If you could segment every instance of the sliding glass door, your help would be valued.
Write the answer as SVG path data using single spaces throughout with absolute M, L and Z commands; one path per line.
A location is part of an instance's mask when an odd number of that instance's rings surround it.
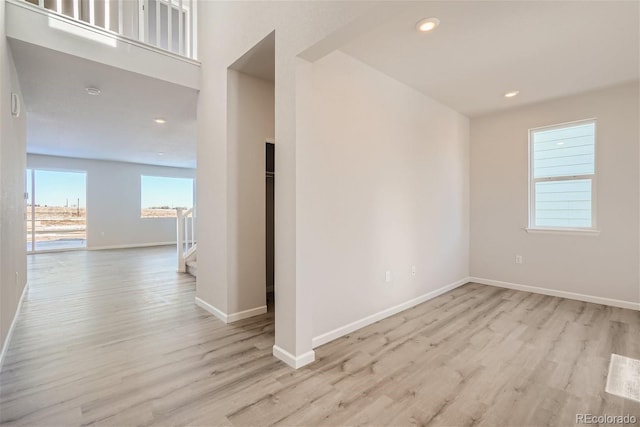
M 80 172 L 28 169 L 26 178 L 27 190 L 27 213 L 26 217 L 27 247 L 28 252 L 52 250 L 77 249 L 86 247 L 86 172 Z
M 26 174 L 26 186 L 25 190 L 26 200 L 26 232 L 27 248 L 27 252 L 31 252 L 35 249 L 33 247 L 34 227 L 34 213 L 35 205 L 33 202 L 33 179 L 34 171 L 31 169 L 27 169 Z

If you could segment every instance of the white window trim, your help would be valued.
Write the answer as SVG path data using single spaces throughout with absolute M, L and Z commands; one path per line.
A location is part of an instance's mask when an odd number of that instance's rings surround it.
M 590 229 L 585 228 L 581 229 L 567 228 L 523 228 L 524 231 L 531 234 L 542 234 L 565 235 L 576 235 L 593 236 L 597 236 L 600 234 L 600 230 Z
M 589 118 L 575 121 L 566 122 L 554 125 L 530 128 L 528 134 L 528 155 L 529 159 L 528 168 L 528 179 L 529 183 L 528 194 L 528 201 L 529 205 L 528 214 L 528 226 L 523 229 L 529 233 L 558 234 L 585 234 L 597 236 L 600 232 L 597 226 L 597 178 L 598 172 L 597 153 L 598 149 L 597 138 L 597 123 L 596 118 Z M 533 165 L 534 161 L 532 136 L 535 131 L 544 130 L 550 130 L 562 128 L 572 125 L 587 123 L 594 123 L 594 173 L 592 174 L 538 178 L 533 178 Z M 581 179 L 591 179 L 592 188 L 591 201 L 591 227 L 551 227 L 547 226 L 543 227 L 535 226 L 535 184 L 539 182 L 552 181 L 560 181 L 564 180 L 571 181 Z

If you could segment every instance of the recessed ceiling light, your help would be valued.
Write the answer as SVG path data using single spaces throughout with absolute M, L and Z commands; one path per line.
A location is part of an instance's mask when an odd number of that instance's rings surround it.
M 154 119 L 155 122 L 159 124 L 163 124 L 166 123 L 166 120 L 162 118 L 158 118 Z
M 511 91 L 504 94 L 504 97 L 509 98 L 511 98 L 516 96 L 520 93 L 519 92 L 518 90 L 513 90 L 515 91 Z
M 556 145 L 560 146 L 564 145 L 564 142 L 557 142 Z
M 94 96 L 100 95 L 101 91 L 101 90 L 95 87 L 86 87 L 85 89 L 87 93 L 88 94 Z
M 157 155 L 162 156 L 166 153 L 163 152 L 158 152 Z
M 416 29 L 421 32 L 429 32 L 433 30 L 438 27 L 440 22 L 439 19 L 435 18 L 427 18 L 420 20 L 416 25 Z

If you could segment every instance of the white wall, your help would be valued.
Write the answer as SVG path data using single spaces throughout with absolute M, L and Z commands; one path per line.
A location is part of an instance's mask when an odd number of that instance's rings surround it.
M 10 104 L 11 92 L 21 94 L 17 74 L 5 34 L 5 1 L 0 3 L 0 204 L 0 345 L 2 345 L 2 357 L 5 353 L 5 342 L 21 296 L 26 283 L 26 238 L 24 224 L 24 174 L 26 159 L 26 136 L 25 109 L 23 104 L 21 117 L 17 118 L 12 117 Z
M 274 82 L 259 79 L 230 69 L 228 75 L 228 164 L 231 172 L 229 176 L 228 223 L 228 232 L 232 237 L 228 242 L 229 272 L 229 291 L 227 305 L 227 314 L 235 313 L 266 306 L 266 212 L 265 171 L 266 153 L 265 141 L 274 135 Z
M 176 218 L 141 218 L 141 208 L 140 175 L 195 178 L 195 170 L 109 161 L 91 160 L 28 154 L 27 167 L 37 169 L 87 171 L 87 248 L 94 249 L 109 247 L 130 246 L 160 243 L 171 243 L 176 241 Z
M 200 220 L 199 235 L 216 236 L 198 243 L 198 260 L 197 297 L 226 313 L 228 294 L 232 291 L 229 279 L 230 260 L 227 249 L 235 237 L 228 232 L 229 177 L 236 173 L 227 164 L 229 141 L 227 133 L 227 68 L 262 39 L 275 30 L 276 59 L 275 118 L 276 161 L 278 177 L 275 183 L 276 213 L 275 310 L 276 346 L 285 352 L 276 352 L 290 364 L 299 365 L 313 360 L 311 349 L 311 313 L 312 301 L 305 285 L 296 279 L 296 78 L 296 59 L 299 54 L 355 20 L 361 29 L 388 18 L 388 9 L 401 9 L 388 2 L 200 2 L 198 12 L 198 40 L 202 71 L 198 110 L 198 202 Z M 338 38 L 332 37 L 329 44 L 339 42 Z
M 637 83 L 633 83 L 472 119 L 471 127 L 471 276 L 629 302 L 640 302 L 639 259 L 639 139 L 639 91 Z M 597 228 L 601 231 L 598 236 L 556 234 L 528 234 L 523 229 L 528 224 L 528 129 L 587 118 L 597 118 L 596 150 L 597 180 Z M 523 265 L 515 265 L 515 254 L 523 255 Z
M 308 99 L 299 104 L 297 189 L 298 255 L 298 280 L 311 287 L 313 294 L 313 336 L 318 336 L 464 279 L 468 277 L 469 229 L 469 119 L 338 50 L 310 66 L 311 87 L 298 93 Z M 385 282 L 385 270 L 391 270 L 391 283 Z M 411 276 L 411 267 L 416 266 L 416 277 Z

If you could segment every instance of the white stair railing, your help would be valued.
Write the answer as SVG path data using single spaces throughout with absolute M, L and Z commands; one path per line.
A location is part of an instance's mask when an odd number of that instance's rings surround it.
M 131 39 L 157 47 L 191 59 L 197 59 L 197 18 L 197 0 L 55 0 L 51 1 L 39 0 L 23 0 L 26 2 L 45 10 L 66 16 L 70 18 L 119 35 Z
M 191 209 L 176 208 L 177 218 L 177 248 L 178 272 L 187 272 L 187 262 L 194 258 L 196 255 L 197 246 L 196 233 L 196 219 L 195 208 L 189 208 Z

